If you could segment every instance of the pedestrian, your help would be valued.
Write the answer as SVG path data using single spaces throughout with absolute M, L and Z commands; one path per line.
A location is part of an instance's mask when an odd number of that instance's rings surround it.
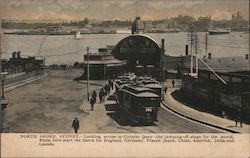
M 97 95 L 95 90 L 94 90 L 91 97 L 96 101 L 96 99 Z
M 221 113 L 222 113 L 222 117 L 223 119 L 226 115 L 225 111 L 223 109 Z
M 236 112 L 236 115 L 235 122 L 236 120 L 235 124 L 236 122 L 235 126 L 237 127 L 238 121 L 240 123 L 240 127 L 244 127 L 242 125 L 242 112 L 240 108 L 238 108 Z
M 95 99 L 93 98 L 90 99 L 91 110 L 93 111 L 94 109 Z
M 107 95 L 110 95 L 110 87 L 111 86 L 107 85 Z
M 92 98 L 96 99 L 96 91 L 94 90 L 92 94 Z
M 107 95 L 107 91 L 108 87 L 107 89 L 107 83 L 104 87 L 104 94 L 105 98 Z
M 76 134 L 80 126 L 79 125 L 79 121 L 77 117 L 73 120 L 72 126 L 74 129 L 74 130 Z
M 114 80 L 113 82 L 112 80 L 111 85 L 112 90 L 114 90 Z
M 101 103 L 103 99 L 102 100 L 103 94 L 103 90 L 101 88 L 99 92 L 99 97 L 100 103 Z
M 175 80 L 173 78 L 172 83 L 173 89 L 175 86 Z
M 167 85 L 165 85 L 164 89 L 165 95 L 167 91 Z
M 108 85 L 106 83 L 105 87 L 106 95 L 108 94 Z
M 113 90 L 113 81 L 111 80 L 109 80 L 109 88 Z
M 108 84 L 111 88 L 111 79 L 108 80 Z

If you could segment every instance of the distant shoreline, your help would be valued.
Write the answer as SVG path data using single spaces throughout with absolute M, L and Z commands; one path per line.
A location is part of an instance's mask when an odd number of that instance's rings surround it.
M 75 35 L 75 32 L 68 32 L 70 33 L 64 32 L 57 32 L 59 33 L 55 32 L 46 33 L 34 32 L 4 32 L 4 34 L 11 35 L 46 35 L 55 36 L 70 35 Z M 124 33 L 108 32 L 85 32 L 80 34 L 130 34 L 128 33 Z M 161 34 L 168 33 L 172 33 L 176 34 L 182 32 L 187 32 L 185 31 L 181 31 L 179 32 L 144 32 L 147 33 L 154 33 Z M 234 32 L 241 32 L 245 34 L 245 33 L 249 33 L 250 32 L 240 31 L 231 31 Z M 208 31 L 198 31 L 196 32 L 201 32 L 208 33 Z

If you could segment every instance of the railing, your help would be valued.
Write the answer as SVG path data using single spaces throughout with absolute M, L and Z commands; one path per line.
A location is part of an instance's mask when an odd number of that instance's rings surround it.
M 11 78 L 7 78 L 5 81 L 5 85 L 11 84 L 17 82 L 27 79 L 33 77 L 43 74 L 45 72 L 42 70 L 38 70 L 40 71 L 34 71 L 25 73 L 21 75 Z

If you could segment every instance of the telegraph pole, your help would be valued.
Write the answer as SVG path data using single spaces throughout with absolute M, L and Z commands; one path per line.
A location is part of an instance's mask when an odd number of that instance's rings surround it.
M 190 75 L 193 75 L 193 46 L 194 42 L 193 44 L 194 40 L 194 34 L 193 29 L 193 25 L 192 23 L 189 29 L 189 32 L 187 36 L 188 36 L 188 40 L 190 40 Z
M 208 56 L 208 52 L 207 54 L 208 50 L 208 34 L 206 32 L 205 39 L 205 50 L 206 56 Z
M 198 36 L 196 32 L 195 33 L 195 47 L 196 59 L 195 57 L 196 61 L 196 72 L 195 72 L 197 76 L 198 74 Z
M 89 47 L 87 47 L 87 99 L 89 102 Z
M 166 79 L 165 76 L 165 68 L 164 70 L 165 66 L 165 39 L 162 39 L 161 43 L 162 41 L 162 48 L 161 63 L 162 68 L 163 80 L 163 87 L 165 87 L 165 83 L 164 83 Z
M 3 36 L 2 31 L 2 12 L 3 14 L 2 9 L 3 5 L 2 0 L 0 0 L 1 3 L 0 7 L 1 11 L 0 15 L 1 13 L 0 18 L 0 86 L 2 86 L 2 34 Z M 3 131 L 3 124 L 2 115 L 3 117 L 2 108 L 2 98 L 0 98 L 0 133 L 4 132 Z M 2 90 L 2 87 L 1 88 Z M 1 95 L 2 97 L 2 94 Z

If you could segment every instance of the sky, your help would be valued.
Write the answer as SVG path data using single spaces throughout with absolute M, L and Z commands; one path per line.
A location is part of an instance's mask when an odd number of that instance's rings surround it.
M 175 17 L 180 14 L 193 16 L 196 18 L 200 16 L 211 16 L 214 20 L 231 19 L 232 13 L 235 14 L 238 10 L 243 15 L 245 19 L 249 19 L 249 0 L 1 0 L 2 16 L 4 19 L 21 20 L 62 20 L 66 21 L 71 20 L 80 20 L 85 18 L 101 20 L 112 20 L 116 19 L 123 20 L 133 20 L 136 16 L 140 16 L 143 20 L 154 20 Z

